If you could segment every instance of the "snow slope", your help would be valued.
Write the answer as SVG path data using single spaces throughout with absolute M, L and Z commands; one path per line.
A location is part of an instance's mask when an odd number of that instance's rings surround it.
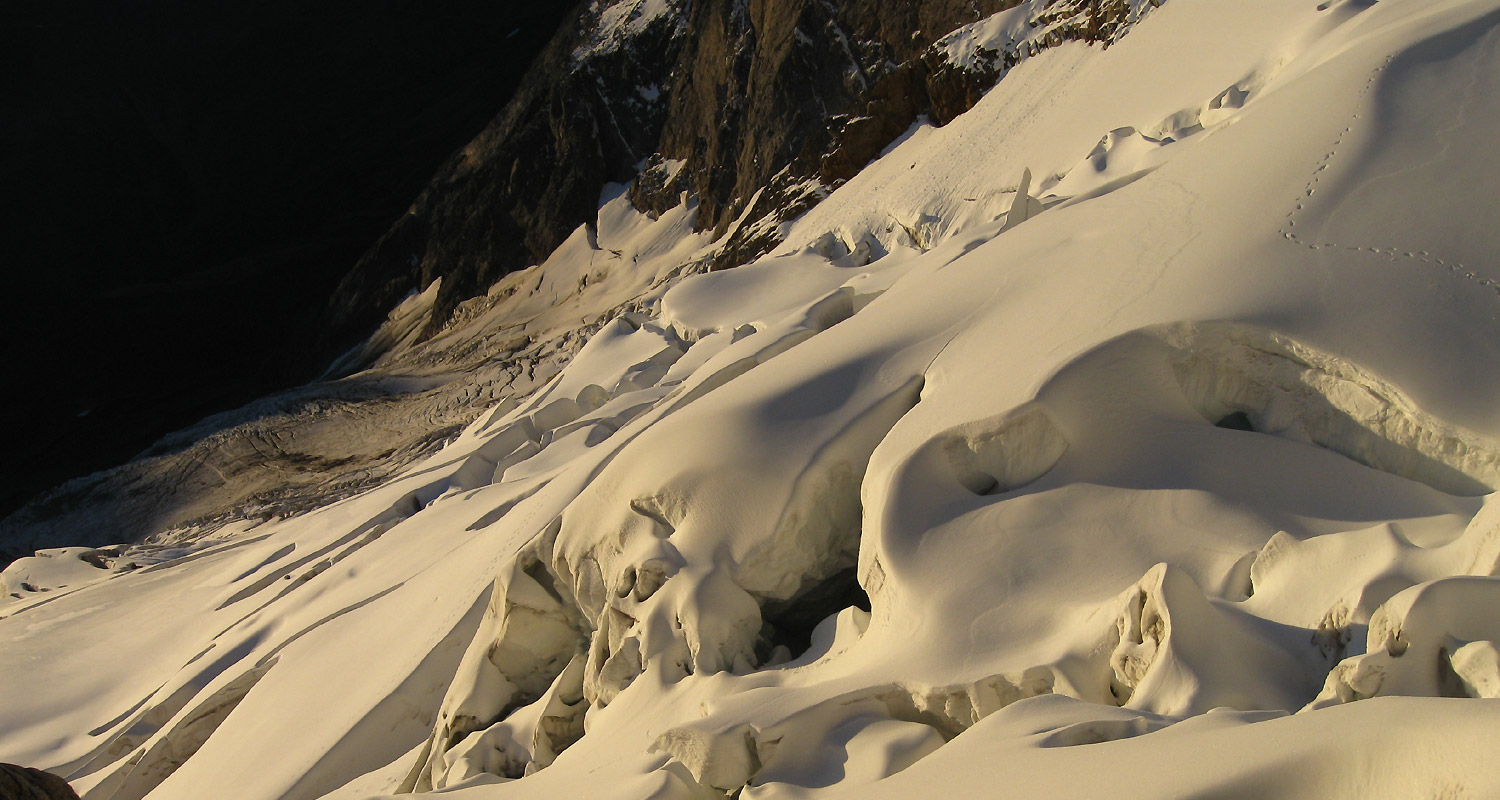
M 941 129 L 923 125 L 785 230 L 781 248 L 743 269 L 702 273 L 715 245 L 687 225 L 689 205 L 651 220 L 608 189 L 599 216 L 542 265 L 507 280 L 426 349 L 462 348 L 516 316 L 593 334 L 553 380 L 484 414 L 442 449 L 379 487 L 309 512 L 187 539 L 175 550 L 58 551 L 7 569 L 0 623 L 0 759 L 59 771 L 88 798 L 355 798 L 440 789 L 456 797 L 1337 797 L 1482 797 L 1500 795 L 1500 769 L 1485 748 L 1500 715 L 1500 427 L 1500 234 L 1488 223 L 1500 186 L 1490 133 L 1500 125 L 1500 3 L 1492 0 L 1172 0 L 1107 49 L 1067 43 L 1021 62 L 972 110 Z

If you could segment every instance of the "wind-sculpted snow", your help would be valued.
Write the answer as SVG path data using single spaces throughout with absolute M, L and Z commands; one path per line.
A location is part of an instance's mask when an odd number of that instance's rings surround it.
M 974 108 L 941 128 L 918 124 L 868 167 L 779 231 L 779 250 L 737 270 L 709 271 L 724 241 L 692 230 L 689 205 L 644 216 L 610 186 L 595 223 L 578 230 L 545 263 L 504 279 L 428 342 L 406 341 L 420 293 L 392 313 L 374 369 L 346 381 L 408 381 L 399 409 L 441 408 L 446 431 L 370 484 L 345 493 L 297 489 L 296 500 L 160 533 L 148 544 L 47 550 L 4 571 L 0 759 L 63 773 L 87 798 L 358 798 L 435 791 L 462 798 L 1359 797 L 1486 797 L 1500 794 L 1500 771 L 1490 753 L 1500 674 L 1500 304 L 1489 272 L 1500 253 L 1482 213 L 1492 204 L 1500 5 L 1489 0 L 1269 1 L 1121 5 L 1131 26 L 1106 49 L 1062 42 L 1016 63 Z M 967 33 L 970 54 L 1021 16 L 1004 12 Z M 326 436 L 387 447 L 324 418 Z

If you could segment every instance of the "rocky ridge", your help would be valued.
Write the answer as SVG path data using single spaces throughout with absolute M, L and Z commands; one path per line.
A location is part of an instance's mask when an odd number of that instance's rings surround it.
M 802 0 L 777 4 L 732 0 L 592 0 L 563 25 L 512 101 L 477 138 L 452 157 L 405 215 L 349 272 L 331 301 L 332 341 L 353 345 L 405 294 L 444 279 L 423 334 L 436 335 L 463 301 L 482 294 L 501 276 L 541 261 L 596 210 L 602 184 L 629 181 L 632 202 L 642 211 L 657 214 L 691 196 L 697 199 L 696 226 L 722 239 L 713 268 L 731 268 L 764 253 L 778 240 L 777 226 L 814 205 L 923 117 L 940 126 L 970 108 L 1012 65 L 1044 49 L 1075 40 L 1108 46 L 1161 0 L 925 0 L 904 4 Z M 1023 35 L 955 48 L 956 40 L 976 38 L 975 23 L 1024 5 L 1028 28 Z M 344 362 L 350 370 L 374 360 L 383 351 L 367 342 L 360 357 Z

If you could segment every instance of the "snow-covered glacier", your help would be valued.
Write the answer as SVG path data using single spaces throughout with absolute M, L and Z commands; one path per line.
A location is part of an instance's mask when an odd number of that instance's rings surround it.
M 854 177 L 774 232 L 780 245 L 745 267 L 710 271 L 721 238 L 693 229 L 693 196 L 661 214 L 636 211 L 621 185 L 605 188 L 597 215 L 543 263 L 506 277 L 424 341 L 411 321 L 436 290 L 408 298 L 377 335 L 395 346 L 372 370 L 471 390 L 489 406 L 442 446 L 370 485 L 271 513 L 161 532 L 143 544 L 47 549 L 0 574 L 0 759 L 63 774 L 85 798 L 362 798 L 435 791 L 461 798 L 1383 798 L 1500 796 L 1500 765 L 1489 751 L 1500 715 L 1500 337 L 1500 3 L 1495 0 L 1176 0 L 1136 4 L 1131 31 L 1108 46 L 1048 41 L 1037 0 L 997 14 L 943 40 L 957 60 L 1006 47 L 1022 56 L 975 107 L 940 128 L 921 120 Z M 493 400 L 453 364 L 483 348 L 503 350 L 510 387 Z

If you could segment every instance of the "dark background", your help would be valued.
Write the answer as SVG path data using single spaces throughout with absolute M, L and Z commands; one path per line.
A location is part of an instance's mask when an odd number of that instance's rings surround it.
M 310 380 L 335 356 L 321 328 L 330 293 L 356 260 L 405 210 L 442 161 L 504 107 L 526 68 L 573 6 L 573 2 L 276 0 L 13 0 L 0 9 L 0 324 L 0 421 L 0 517 L 60 481 L 124 462 L 170 431 L 273 390 Z

